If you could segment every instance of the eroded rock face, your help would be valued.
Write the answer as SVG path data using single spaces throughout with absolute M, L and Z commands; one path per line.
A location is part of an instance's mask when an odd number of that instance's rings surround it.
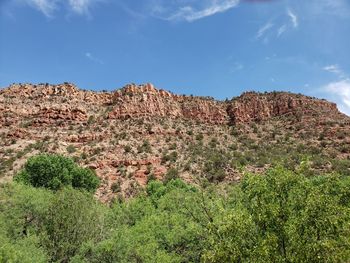
M 62 125 L 66 124 L 70 121 L 74 121 L 78 123 L 87 121 L 89 111 L 97 111 L 101 108 L 111 104 L 112 92 L 97 92 L 81 90 L 71 83 L 66 83 L 57 85 L 41 84 L 36 85 L 30 84 L 14 84 L 4 89 L 0 89 L 0 124 L 4 126 L 12 125 L 31 120 L 38 125 L 41 124 L 50 124 L 56 121 L 62 121 Z
M 87 118 L 87 114 L 85 110 L 80 108 L 62 107 L 60 108 L 56 106 L 57 107 L 45 107 L 39 110 L 39 112 L 34 115 L 36 124 L 37 123 L 45 123 L 49 124 L 58 121 L 67 121 L 82 122 L 86 122 Z
M 305 96 L 283 92 L 276 92 L 261 94 L 263 93 L 248 92 L 243 94 L 239 97 L 232 100 L 227 107 L 227 112 L 230 118 L 230 124 L 253 122 L 267 120 L 270 118 L 290 114 L 295 115 L 300 117 L 305 116 L 310 116 L 323 114 L 323 113 L 339 114 L 336 104 L 326 101 Z
M 176 101 L 177 96 L 165 91 L 155 89 L 152 84 L 147 84 L 139 86 L 133 85 L 128 85 L 122 89 L 115 92 L 113 96 L 113 110 L 109 114 L 109 119 L 121 119 L 145 117 L 166 117 L 172 118 L 181 117 L 181 110 L 180 106 Z
M 152 84 L 148 84 L 139 86 L 133 84 L 127 86 L 124 88 L 115 92 L 113 96 L 113 102 L 115 105 L 113 109 L 109 114 L 109 119 L 124 119 L 136 117 L 156 117 L 179 118 L 183 118 L 210 123 L 225 123 L 228 119 L 224 104 L 217 101 L 195 97 L 175 95 L 175 94 L 162 90 L 155 89 Z
M 151 84 L 140 85 L 130 84 L 114 92 L 97 92 L 81 90 L 74 85 L 69 83 L 55 85 L 42 84 L 38 85 L 24 84 L 15 84 L 6 89 L 0 90 L 0 111 L 2 115 L 0 122 L 4 125 L 10 125 L 16 121 L 18 116 L 35 116 L 37 123 L 52 123 L 52 120 L 67 120 L 82 122 L 86 121 L 89 116 L 88 112 L 94 108 L 109 107 L 106 111 L 107 118 L 113 120 L 120 120 L 132 118 L 146 118 L 163 117 L 173 119 L 180 118 L 212 124 L 233 124 L 267 120 L 271 118 L 290 114 L 297 115 L 330 114 L 339 114 L 336 104 L 306 96 L 282 92 L 263 93 L 247 92 L 238 97 L 226 102 L 221 102 L 208 98 L 177 95 L 161 89 L 157 89 Z M 35 105 L 31 105 L 25 101 L 31 101 Z
M 52 85 L 45 83 L 47 84 L 40 84 L 36 85 L 32 84 L 14 84 L 5 89 L 0 90 L 0 96 L 4 98 L 10 98 L 25 100 L 35 100 L 37 103 L 43 101 L 58 101 L 63 100 L 72 103 L 78 101 L 81 103 L 92 102 L 98 104 L 110 103 L 112 94 L 109 92 L 97 92 L 82 90 L 77 87 L 73 84 L 69 83 L 65 83 L 56 85 Z
M 145 186 L 150 176 L 162 179 L 170 168 L 187 162 L 188 156 L 192 156 L 193 146 L 198 142 L 196 135 L 202 135 L 203 144 L 209 144 L 214 137 L 224 141 L 223 148 L 231 144 L 231 130 L 226 126 L 271 120 L 272 126 L 278 123 L 286 123 L 293 128 L 295 121 L 301 118 L 300 125 L 320 131 L 328 138 L 343 138 L 341 143 L 350 143 L 345 132 L 349 129 L 350 119 L 338 112 L 335 104 L 305 96 L 282 92 L 264 93 L 247 92 L 229 101 L 217 101 L 211 98 L 179 95 L 160 89 L 155 88 L 152 84 L 139 85 L 131 84 L 113 92 L 98 92 L 82 90 L 69 83 L 56 85 L 42 84 L 37 85 L 27 84 L 15 84 L 5 89 L 0 90 L 0 145 L 3 149 L 0 153 L 0 160 L 8 160 L 11 152 L 22 151 L 23 156 L 7 171 L 7 175 L 13 175 L 30 155 L 43 151 L 68 155 L 75 158 L 83 165 L 92 168 L 102 180 L 96 196 L 107 202 L 120 195 L 124 197 L 132 196 L 139 186 Z M 241 173 L 237 170 L 227 170 L 228 180 L 239 180 Z M 191 182 L 191 170 L 180 169 L 180 177 Z M 249 131 L 251 125 L 240 125 L 239 130 Z M 142 149 L 142 144 L 147 141 L 151 149 L 146 151 Z M 199 163 L 190 168 L 201 174 Z M 171 153 L 176 153 L 176 158 L 167 161 Z M 328 126 L 330 121 L 335 121 L 338 125 Z M 304 134 L 303 130 L 293 129 L 296 133 Z M 292 119 L 278 118 L 282 116 L 292 116 Z M 265 123 L 268 129 L 271 123 Z

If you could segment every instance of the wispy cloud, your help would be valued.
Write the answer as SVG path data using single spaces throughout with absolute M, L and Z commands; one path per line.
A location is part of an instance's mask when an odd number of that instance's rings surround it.
M 288 9 L 287 11 L 287 15 L 290 17 L 293 27 L 296 28 L 299 26 L 299 21 L 297 15 L 294 13 L 293 13 L 291 9 Z
M 283 17 L 283 22 L 277 20 L 282 20 L 282 18 L 278 19 L 274 19 L 260 27 L 255 36 L 256 39 L 259 39 L 269 33 L 270 30 L 274 27 L 275 27 L 276 33 L 275 37 L 279 38 L 280 36 L 286 32 L 291 28 L 295 28 L 295 29 L 299 27 L 299 20 L 297 15 L 288 8 L 285 15 Z M 263 43 L 267 43 L 269 42 L 269 38 L 274 37 L 269 34 L 268 36 L 264 37 L 263 42 Z
M 308 6 L 310 11 L 311 11 L 311 15 L 315 15 L 322 16 L 328 15 L 335 16 L 343 18 L 349 18 L 350 16 L 350 4 L 348 0 L 310 0 L 306 2 Z
M 94 56 L 89 52 L 86 52 L 85 55 L 85 57 L 91 61 L 102 65 L 103 64 L 104 64 L 102 60 Z
M 235 7 L 239 4 L 240 0 L 218 0 L 200 1 L 196 0 L 188 1 L 178 1 L 181 3 L 188 3 L 183 5 L 178 4 L 174 9 L 169 11 L 169 8 L 165 8 L 166 4 L 160 4 L 153 6 L 153 13 L 158 17 L 162 18 L 166 20 L 175 21 L 184 21 L 191 22 L 220 13 L 226 12 L 226 11 Z
M 330 65 L 323 67 L 323 71 L 324 70 L 328 72 L 332 73 L 336 75 L 340 78 L 345 78 L 345 74 L 343 70 L 338 66 L 340 65 L 334 64 L 332 65 Z
M 72 11 L 78 14 L 89 14 L 89 9 L 91 5 L 92 5 L 94 1 L 90 0 L 69 0 L 69 5 Z
M 20 2 L 23 2 L 34 8 L 35 8 L 41 12 L 46 16 L 51 18 L 54 12 L 57 8 L 57 3 L 60 1 L 56 0 L 51 0 L 53 1 L 47 0 L 23 0 Z
M 323 87 L 323 90 L 331 95 L 338 103 L 339 110 L 350 116 L 350 79 L 345 79 L 340 81 L 332 82 Z
M 79 15 L 89 15 L 89 11 L 92 5 L 96 3 L 102 1 L 100 0 L 18 0 L 18 2 L 26 4 L 38 10 L 44 14 L 45 16 L 50 18 L 54 16 L 54 13 L 60 9 L 62 7 L 67 7 L 68 11 Z
M 277 31 L 277 36 L 280 37 L 287 29 L 287 25 L 283 25 L 279 27 Z
M 239 62 L 235 62 L 233 65 L 232 67 L 231 65 L 230 72 L 230 73 L 234 73 L 236 72 L 244 69 L 244 65 Z
M 257 39 L 263 37 L 266 32 L 271 29 L 274 25 L 270 22 L 268 22 L 268 23 L 261 27 L 256 34 L 256 37 Z

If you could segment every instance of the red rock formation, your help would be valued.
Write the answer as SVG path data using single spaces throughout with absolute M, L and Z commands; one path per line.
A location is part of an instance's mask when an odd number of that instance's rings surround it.
M 311 116 L 315 114 L 319 115 L 328 112 L 336 115 L 339 114 L 336 104 L 326 101 L 305 96 L 283 92 L 276 92 L 261 94 L 263 93 L 248 92 L 243 94 L 239 97 L 232 100 L 226 108 L 232 124 L 243 123 L 266 120 L 270 118 L 290 114 L 302 116 Z
M 28 136 L 28 132 L 25 129 L 17 128 L 14 130 L 12 130 L 7 133 L 7 137 L 13 138 L 15 139 L 20 138 L 22 139 L 27 137 Z
M 138 85 L 130 84 L 114 92 L 96 92 L 80 90 L 75 85 L 68 83 L 57 85 L 41 84 L 37 85 L 25 84 L 15 84 L 6 89 L 0 90 L 0 112 L 2 116 L 0 120 L 2 125 L 14 123 L 16 116 L 35 116 L 38 123 L 50 123 L 54 120 L 69 120 L 81 122 L 86 121 L 88 112 L 94 107 L 104 107 L 109 104 L 110 109 L 106 110 L 107 116 L 111 120 L 116 119 L 166 117 L 166 118 L 182 118 L 200 122 L 214 124 L 241 123 L 266 120 L 272 117 L 276 117 L 288 114 L 312 116 L 314 114 L 326 113 L 339 114 L 335 104 L 325 101 L 305 96 L 282 92 L 263 93 L 247 92 L 229 102 L 220 102 L 208 98 L 177 95 L 167 91 L 155 88 L 152 84 Z M 34 107 L 23 102 L 29 100 L 35 103 Z M 4 102 L 9 99 L 13 99 L 14 103 L 9 105 Z
M 40 84 L 36 85 L 32 84 L 14 84 L 5 89 L 0 90 L 0 96 L 7 98 L 14 98 L 23 100 L 27 99 L 39 101 L 46 101 L 54 99 L 61 99 L 67 101 L 71 103 L 75 101 L 79 101 L 81 103 L 86 103 L 107 104 L 111 102 L 112 93 L 108 92 L 98 92 L 81 90 L 73 84 L 69 83 L 65 83 L 56 85 L 44 84 Z
M 35 122 L 38 123 L 45 123 L 47 124 L 52 123 L 58 120 L 65 121 L 85 122 L 87 119 L 87 115 L 84 109 L 74 108 L 52 108 L 44 107 L 36 114 L 34 115 L 36 119 Z
M 115 92 L 113 96 L 113 101 L 115 105 L 113 109 L 109 114 L 109 119 L 123 119 L 137 117 L 157 117 L 180 118 L 184 118 L 209 123 L 225 123 L 228 119 L 224 104 L 217 101 L 187 96 L 179 96 L 163 90 L 155 89 L 153 85 L 149 84 L 139 86 L 133 85 L 128 85 L 124 88 Z

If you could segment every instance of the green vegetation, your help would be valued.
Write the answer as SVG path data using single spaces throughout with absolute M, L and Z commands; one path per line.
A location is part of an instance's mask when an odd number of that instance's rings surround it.
M 152 149 L 149 141 L 147 140 L 145 140 L 142 145 L 138 147 L 138 153 L 146 152 L 147 153 L 151 153 Z
M 69 154 L 76 152 L 76 148 L 72 145 L 69 145 L 66 149 L 68 153 L 71 153 Z
M 36 187 L 44 187 L 53 190 L 58 190 L 65 186 L 71 186 L 75 188 L 81 188 L 93 193 L 97 188 L 99 184 L 99 179 L 92 170 L 80 167 L 71 159 L 63 156 L 57 155 L 42 154 L 29 158 L 24 167 L 14 178 L 15 181 Z
M 328 174 L 308 177 L 308 166 L 303 162 L 297 171 L 290 171 L 280 166 L 270 169 L 262 175 L 246 174 L 241 182 L 227 187 L 219 187 L 205 184 L 206 188 L 191 186 L 176 178 L 177 171 L 173 168 L 164 182 L 150 179 L 145 190 L 136 197 L 125 201 L 119 200 L 108 206 L 97 201 L 90 192 L 92 188 L 82 186 L 75 188 L 73 181 L 75 170 L 79 168 L 69 158 L 53 155 L 40 155 L 29 159 L 24 168 L 16 178 L 16 182 L 0 185 L 0 262 L 175 262 L 348 262 L 350 258 L 350 177 L 339 174 Z M 218 161 L 207 166 L 209 171 L 222 166 Z

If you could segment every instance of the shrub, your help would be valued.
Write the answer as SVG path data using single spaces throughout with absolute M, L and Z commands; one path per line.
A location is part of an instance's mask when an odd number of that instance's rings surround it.
M 66 149 L 68 153 L 74 153 L 76 150 L 75 146 L 71 145 L 69 145 Z
M 164 154 L 162 157 L 161 163 L 163 164 L 169 161 L 172 162 L 176 162 L 178 155 L 176 151 L 174 151 L 169 154 Z
M 124 152 L 127 153 L 131 152 L 132 149 L 130 145 L 125 145 L 124 148 Z
M 111 189 L 113 193 L 116 193 L 121 191 L 121 184 L 118 180 L 117 182 L 115 182 L 111 185 Z
M 95 121 L 95 117 L 92 115 L 90 115 L 87 122 L 89 126 L 90 125 L 93 124 Z
M 166 183 L 170 182 L 172 180 L 178 179 L 179 177 L 179 171 L 175 168 L 170 168 L 167 172 L 164 177 L 163 182 Z
M 202 133 L 196 135 L 196 140 L 200 141 L 203 140 L 204 137 Z
M 207 157 L 207 160 L 204 165 L 204 174 L 206 178 L 210 182 L 219 182 L 221 181 L 226 177 L 225 168 L 227 165 L 227 161 L 223 154 L 220 153 L 216 151 L 212 151 L 211 153 L 210 151 Z
M 53 190 L 57 190 L 65 186 L 71 186 L 75 188 L 81 188 L 91 192 L 95 191 L 99 184 L 99 179 L 92 170 L 80 167 L 71 159 L 60 155 L 41 154 L 30 158 L 29 158 L 24 167 L 15 177 L 15 181 L 34 186 L 35 187 L 44 187 Z
M 138 147 L 138 153 L 142 153 L 143 152 L 147 153 L 151 153 L 151 145 L 149 141 L 147 140 L 145 140 L 142 145 Z

